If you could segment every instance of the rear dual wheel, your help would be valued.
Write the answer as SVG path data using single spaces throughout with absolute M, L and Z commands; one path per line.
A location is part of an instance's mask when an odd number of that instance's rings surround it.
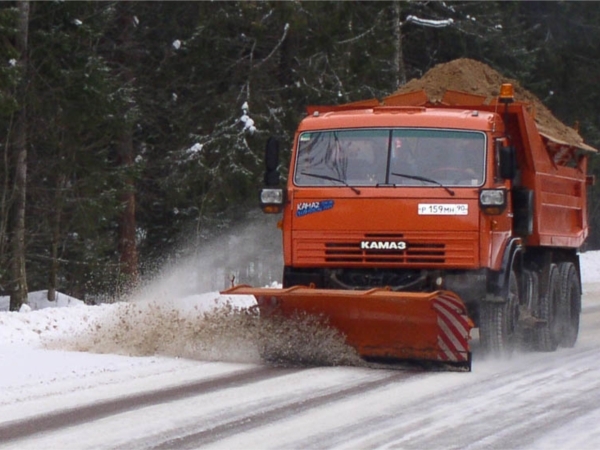
M 541 326 L 537 327 L 535 334 L 536 348 L 541 351 L 555 351 L 558 346 L 567 347 L 574 347 L 578 337 L 581 307 L 581 288 L 576 266 L 571 262 L 563 262 L 558 264 L 552 264 L 549 271 L 546 290 L 540 299 L 536 317 L 542 321 Z
M 570 261 L 550 265 L 546 281 L 546 285 L 538 299 L 538 286 L 536 273 L 526 274 L 525 286 L 528 291 L 523 294 L 532 298 L 530 302 L 525 302 L 530 306 L 537 304 L 534 315 L 540 322 L 528 335 L 526 340 L 533 339 L 533 347 L 538 350 L 548 352 L 554 351 L 559 347 L 573 347 L 578 339 L 581 308 L 581 287 L 577 270 L 575 264 Z M 485 302 L 481 304 L 479 323 L 481 345 L 486 353 L 498 356 L 508 356 L 516 349 L 521 339 L 521 330 L 518 326 L 520 298 L 518 282 L 515 272 L 510 270 L 506 302 Z
M 561 293 L 560 272 L 556 264 L 551 264 L 548 272 L 546 288 L 544 293 L 540 296 L 539 303 L 536 313 L 536 318 L 540 320 L 541 324 L 535 328 L 535 346 L 537 350 L 549 352 L 556 350 L 561 339 L 562 332 L 561 315 Z
M 581 288 L 578 273 L 574 264 L 570 262 L 564 262 L 559 265 L 560 280 L 561 288 L 561 303 L 563 314 L 563 321 L 562 319 L 563 331 L 562 338 L 559 344 L 560 346 L 570 348 L 574 346 L 578 338 L 581 306 Z

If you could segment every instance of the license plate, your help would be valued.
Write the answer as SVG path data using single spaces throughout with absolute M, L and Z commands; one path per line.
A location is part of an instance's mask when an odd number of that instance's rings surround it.
M 418 215 L 468 215 L 468 204 L 418 204 Z

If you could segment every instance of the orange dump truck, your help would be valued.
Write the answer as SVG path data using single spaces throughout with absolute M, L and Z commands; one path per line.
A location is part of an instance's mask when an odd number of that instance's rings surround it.
M 478 327 L 481 346 L 492 354 L 507 354 L 519 346 L 550 352 L 560 346 L 573 347 L 578 335 L 581 306 L 581 286 L 578 250 L 588 235 L 586 187 L 593 180 L 586 175 L 588 159 L 596 150 L 582 143 L 568 143 L 539 129 L 529 104 L 513 100 L 512 85 L 503 85 L 500 96 L 491 99 L 448 90 L 440 102 L 431 103 L 424 91 L 338 106 L 310 107 L 295 136 L 286 188 L 279 186 L 277 142 L 272 138 L 267 144 L 265 186 L 260 195 L 264 212 L 282 212 L 284 267 L 282 289 L 233 287 L 225 293 L 255 295 L 262 315 L 291 316 L 297 312 L 323 316 L 364 359 L 382 361 L 407 360 L 442 361 L 471 369 L 471 328 Z

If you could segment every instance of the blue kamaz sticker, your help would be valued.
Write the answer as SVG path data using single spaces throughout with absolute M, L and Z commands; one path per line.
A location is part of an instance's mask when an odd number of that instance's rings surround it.
M 325 211 L 333 208 L 334 204 L 334 200 L 322 200 L 324 201 L 308 202 L 301 202 L 297 204 L 296 211 L 296 216 L 301 217 L 313 213 Z

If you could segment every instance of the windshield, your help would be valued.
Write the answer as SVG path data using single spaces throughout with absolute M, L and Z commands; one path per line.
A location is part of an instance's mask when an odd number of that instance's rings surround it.
M 295 184 L 301 186 L 371 186 L 382 185 L 423 186 L 433 185 L 454 186 L 481 186 L 484 180 L 485 138 L 484 133 L 479 132 L 427 129 L 367 129 L 365 130 L 339 130 L 312 132 L 305 132 L 300 135 L 294 179 Z

